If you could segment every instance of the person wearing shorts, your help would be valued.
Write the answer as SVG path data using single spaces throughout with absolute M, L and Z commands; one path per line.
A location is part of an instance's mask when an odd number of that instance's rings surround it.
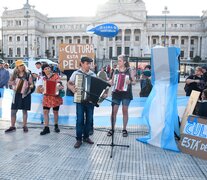
M 132 91 L 132 84 L 135 84 L 135 80 L 134 76 L 132 76 L 128 61 L 124 55 L 120 55 L 119 57 L 118 55 L 118 67 L 119 68 L 115 69 L 112 79 L 112 84 L 113 86 L 116 82 L 114 81 L 116 81 L 115 75 L 121 74 L 128 75 L 130 79 L 126 80 L 127 87 L 127 91 L 123 91 L 115 89 L 112 92 L 112 106 L 111 121 L 114 127 L 115 127 L 117 113 L 120 105 L 122 105 L 123 123 L 123 128 L 122 133 L 123 137 L 127 137 L 128 135 L 127 129 L 128 117 L 128 108 L 130 103 L 133 98 Z M 112 129 L 108 131 L 107 136 L 111 136 L 114 133 Z

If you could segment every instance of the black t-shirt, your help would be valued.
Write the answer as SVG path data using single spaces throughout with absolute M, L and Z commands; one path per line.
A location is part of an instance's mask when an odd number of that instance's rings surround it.
M 193 82 L 187 85 L 188 86 L 188 90 L 186 92 L 186 96 L 190 96 L 190 95 L 192 91 L 193 90 L 200 91 L 201 92 L 204 88 L 204 82 L 202 77 L 199 77 L 195 75 L 191 75 L 186 79 L 199 80 L 200 80 L 200 83 Z
M 77 70 L 64 70 L 63 72 L 67 77 L 67 82 L 68 82 L 73 72 Z M 73 96 L 74 95 L 71 90 L 67 89 L 69 88 L 67 86 L 66 95 L 69 96 Z

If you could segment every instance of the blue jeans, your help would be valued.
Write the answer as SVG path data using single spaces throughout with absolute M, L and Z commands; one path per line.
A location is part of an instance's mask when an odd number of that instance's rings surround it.
M 76 139 L 80 141 L 82 141 L 82 134 L 84 138 L 88 138 L 89 137 L 89 133 L 93 118 L 94 105 L 90 103 L 76 103 L 76 114 L 77 118 L 76 125 Z

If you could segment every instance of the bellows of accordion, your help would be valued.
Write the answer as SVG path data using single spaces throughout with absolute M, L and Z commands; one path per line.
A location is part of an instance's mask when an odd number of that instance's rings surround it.
M 47 95 L 56 96 L 59 94 L 58 83 L 55 81 L 51 80 L 48 80 L 44 81 L 43 87 L 44 85 L 44 90 L 43 94 Z
M 123 73 L 118 73 L 120 74 L 115 74 L 114 77 L 114 84 L 113 91 L 127 91 L 128 85 L 126 82 L 127 82 L 128 79 L 129 81 L 129 75 L 127 75 Z
M 82 74 L 77 74 L 75 80 L 75 86 L 76 86 L 78 90 L 77 91 L 74 95 L 74 102 L 78 103 L 85 102 L 90 102 L 94 104 L 96 106 L 103 101 L 102 95 L 103 95 L 106 90 L 110 87 L 110 84 L 103 80 L 99 78 L 93 76 Z

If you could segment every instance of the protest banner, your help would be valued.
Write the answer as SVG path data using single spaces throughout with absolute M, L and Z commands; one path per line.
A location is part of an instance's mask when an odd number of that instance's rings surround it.
M 181 134 L 181 138 L 179 142 L 179 149 L 183 152 L 200 158 L 203 159 L 207 160 L 207 119 L 202 118 L 198 116 L 190 115 L 187 120 L 184 125 L 183 131 Z
M 189 115 L 193 114 L 194 109 L 195 109 L 196 104 L 199 98 L 200 92 L 198 91 L 193 90 L 191 93 L 187 106 L 182 117 L 180 132 L 181 134 L 183 131 L 184 125 L 185 125 Z
M 85 57 L 86 56 L 92 58 L 93 60 L 95 55 L 94 52 L 94 46 L 91 44 L 60 44 L 59 47 L 59 60 L 58 58 L 59 66 L 60 70 L 62 71 L 66 70 L 79 69 L 80 61 L 81 57 Z

